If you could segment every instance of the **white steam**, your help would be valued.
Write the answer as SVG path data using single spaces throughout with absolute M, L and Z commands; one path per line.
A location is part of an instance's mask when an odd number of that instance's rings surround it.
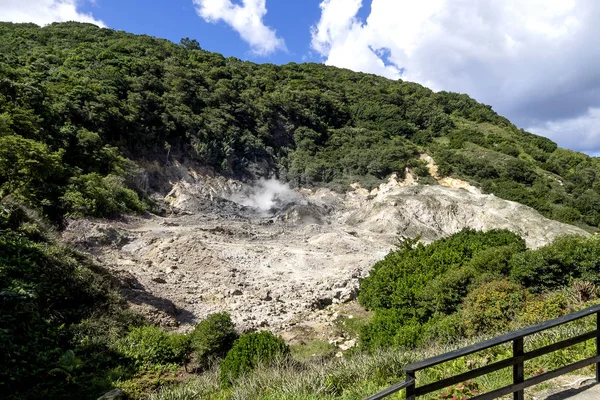
M 254 186 L 247 187 L 245 190 L 232 194 L 229 199 L 230 200 L 241 205 L 254 208 L 266 213 L 290 203 L 297 202 L 301 200 L 299 195 L 285 183 L 283 183 L 273 178 L 266 180 L 261 178 Z

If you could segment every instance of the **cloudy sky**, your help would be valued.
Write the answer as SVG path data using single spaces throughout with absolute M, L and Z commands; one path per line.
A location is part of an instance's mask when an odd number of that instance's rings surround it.
M 421 83 L 435 90 L 446 90 L 467 93 L 479 101 L 489 104 L 522 128 L 550 137 L 562 146 L 592 154 L 600 154 L 600 48 L 594 38 L 600 37 L 600 1 L 592 0 L 226 0 L 0 0 L 0 21 L 32 22 L 42 25 L 56 21 L 79 20 L 116 29 L 162 37 L 178 42 L 181 37 L 196 38 L 205 49 L 252 61 L 278 63 L 312 61 Z

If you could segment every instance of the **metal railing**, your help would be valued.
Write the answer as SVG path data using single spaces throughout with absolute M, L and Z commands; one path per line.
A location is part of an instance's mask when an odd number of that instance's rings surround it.
M 364 400 L 378 400 L 386 397 L 401 390 L 406 388 L 406 400 L 415 400 L 418 396 L 422 396 L 462 382 L 482 376 L 509 367 L 513 368 L 513 384 L 473 397 L 472 400 L 491 400 L 513 393 L 515 400 L 524 400 L 524 389 L 590 365 L 596 364 L 596 382 L 600 382 L 600 304 L 580 311 L 533 326 L 450 352 L 415 363 L 407 365 L 403 368 L 406 373 L 406 381 L 400 382 Z M 421 370 L 509 342 L 512 342 L 513 356 L 509 358 L 431 383 L 416 387 L 416 373 Z M 595 338 L 597 355 L 545 373 L 524 380 L 524 362 L 541 356 Z M 595 314 L 596 314 L 596 330 L 527 352 L 524 351 L 524 338 L 531 335 Z

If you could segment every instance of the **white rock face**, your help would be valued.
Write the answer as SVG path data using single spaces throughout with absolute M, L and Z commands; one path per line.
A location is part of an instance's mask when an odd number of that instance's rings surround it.
M 123 293 L 133 306 L 163 325 L 189 330 L 201 319 L 214 312 L 228 311 L 241 329 L 263 328 L 279 331 L 290 325 L 318 319 L 324 313 L 317 311 L 331 304 L 347 302 L 355 298 L 360 278 L 367 275 L 371 266 L 390 251 L 398 233 L 412 238 L 421 233 L 424 241 L 429 242 L 468 228 L 483 230 L 506 228 L 523 236 L 529 247 L 539 247 L 564 234 L 588 235 L 583 230 L 547 219 L 528 207 L 481 193 L 464 182 L 460 183 L 466 190 L 447 187 L 418 185 L 410 175 L 404 182 L 392 176 L 389 182 L 370 192 L 355 185 L 347 194 L 338 194 L 325 189 L 280 193 L 279 186 L 270 184 L 269 210 L 245 207 L 244 192 L 263 200 L 260 193 L 243 183 L 192 171 L 185 178 L 176 182 L 166 199 L 175 213 L 169 217 L 136 218 L 126 222 L 75 221 L 64 233 L 65 239 L 78 245 L 111 269 L 124 285 Z
M 374 199 L 365 201 L 358 210 L 351 213 L 346 220 L 346 224 L 384 235 L 393 235 L 397 233 L 410 237 L 422 234 L 424 241 L 432 241 L 455 233 L 465 228 L 487 231 L 493 229 L 508 229 L 522 236 L 530 248 L 536 248 L 547 244 L 560 235 L 571 234 L 588 236 L 588 233 L 579 228 L 545 218 L 536 211 L 519 203 L 508 201 L 489 195 L 440 186 L 416 186 L 404 187 L 398 186 L 385 191 L 381 191 Z

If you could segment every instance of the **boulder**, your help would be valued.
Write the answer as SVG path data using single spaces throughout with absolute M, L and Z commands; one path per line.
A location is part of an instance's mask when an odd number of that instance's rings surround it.
M 125 392 L 120 389 L 115 389 L 111 391 L 98 398 L 97 400 L 126 400 L 127 396 Z

